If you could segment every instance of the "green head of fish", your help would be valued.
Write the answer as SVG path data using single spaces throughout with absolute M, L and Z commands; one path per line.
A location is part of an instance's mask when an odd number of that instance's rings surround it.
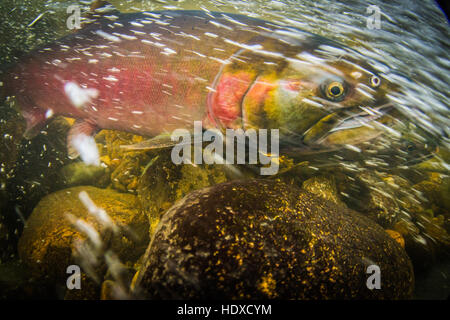
M 392 90 L 397 90 L 397 86 L 384 78 L 364 61 L 359 60 L 352 56 L 304 52 L 290 57 L 285 57 L 271 68 L 267 68 L 258 74 L 242 101 L 242 113 L 243 123 L 246 128 L 279 128 L 282 142 L 295 146 L 331 149 L 345 144 L 357 144 L 371 139 L 383 132 L 382 128 L 390 125 L 392 105 L 387 96 Z

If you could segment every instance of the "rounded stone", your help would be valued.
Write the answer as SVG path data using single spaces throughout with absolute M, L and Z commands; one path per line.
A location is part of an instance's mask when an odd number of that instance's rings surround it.
M 411 297 L 414 279 L 411 263 L 403 248 L 378 225 L 366 217 L 342 206 L 278 181 L 252 180 L 230 182 L 195 191 L 180 200 L 163 215 L 144 257 L 142 266 L 137 277 L 135 289 L 150 298 L 190 299 L 194 298 L 223 299 L 353 299 L 399 299 Z M 367 282 L 371 274 L 366 271 L 371 264 L 379 266 L 381 273 L 381 289 L 368 289 Z
M 338 193 L 335 180 L 333 176 L 328 177 L 320 176 L 316 176 L 318 177 L 313 177 L 303 182 L 302 187 L 304 189 L 325 199 L 333 202 L 340 205 L 345 205 L 341 200 Z
M 78 161 L 69 164 L 65 166 L 61 169 L 61 173 L 64 179 L 64 182 L 67 187 L 70 187 L 82 185 L 90 185 L 98 187 L 106 187 L 109 183 L 109 170 L 103 166 L 87 165 L 83 162 Z
M 79 198 L 80 192 L 85 191 L 97 207 L 104 209 L 111 219 L 117 226 L 122 227 L 118 233 L 107 233 L 103 241 L 108 244 L 111 250 L 118 255 L 123 262 L 129 261 L 134 262 L 142 255 L 148 243 L 148 224 L 147 217 L 139 212 L 136 208 L 136 196 L 122 193 L 107 189 L 101 189 L 90 186 L 80 186 L 62 190 L 48 195 L 39 202 L 26 222 L 26 226 L 20 238 L 18 246 L 19 256 L 32 271 L 32 275 L 37 278 L 45 278 L 52 282 L 62 280 L 68 277 L 66 270 L 74 261 L 72 256 L 74 241 L 85 239 L 85 236 L 76 229 L 67 218 L 67 214 L 71 214 L 77 218 L 82 219 L 92 226 L 96 231 L 101 232 L 102 228 L 94 216 L 89 213 Z M 65 285 L 65 281 L 61 284 Z

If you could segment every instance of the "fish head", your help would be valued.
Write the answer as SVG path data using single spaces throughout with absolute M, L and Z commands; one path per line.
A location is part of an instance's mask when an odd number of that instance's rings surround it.
M 304 52 L 282 60 L 284 67 L 275 69 L 260 74 L 247 92 L 242 104 L 243 124 L 249 128 L 279 128 L 281 143 L 305 149 L 332 149 L 347 144 L 357 144 L 375 138 L 383 132 L 382 128 L 389 125 L 393 104 L 387 95 L 398 88 L 380 73 L 363 60 L 347 54 L 330 55 L 315 52 Z

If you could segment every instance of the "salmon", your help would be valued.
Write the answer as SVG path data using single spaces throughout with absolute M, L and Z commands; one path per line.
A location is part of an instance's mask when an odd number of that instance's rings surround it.
M 395 86 L 384 78 L 382 70 L 356 51 L 325 38 L 295 28 L 241 15 L 206 11 L 167 11 L 122 14 L 116 11 L 96 19 L 78 31 L 31 52 L 11 70 L 5 83 L 7 93 L 14 96 L 27 123 L 25 138 L 32 138 L 55 114 L 77 119 L 68 134 L 69 153 L 75 157 L 80 151 L 76 141 L 91 137 L 100 129 L 114 129 L 150 137 L 158 137 L 179 128 L 192 130 L 195 121 L 202 121 L 203 128 L 234 128 L 276 128 L 280 130 L 280 139 L 300 149 L 310 147 L 327 148 L 344 143 L 360 143 L 376 136 L 381 132 L 365 125 L 369 121 L 380 120 L 392 106 L 387 95 Z

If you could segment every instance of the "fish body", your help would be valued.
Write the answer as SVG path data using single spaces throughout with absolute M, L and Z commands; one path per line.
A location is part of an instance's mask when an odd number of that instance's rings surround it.
M 171 132 L 179 128 L 193 129 L 194 121 L 202 121 L 204 128 L 279 128 L 283 140 L 298 146 L 330 146 L 344 143 L 359 143 L 377 135 L 379 131 L 364 125 L 369 121 L 380 119 L 390 104 L 385 94 L 394 86 L 383 78 L 356 52 L 327 39 L 298 29 L 240 15 L 215 12 L 193 11 L 161 11 L 106 15 L 76 32 L 32 52 L 12 70 L 6 83 L 7 93 L 15 96 L 27 123 L 26 137 L 34 136 L 53 115 L 62 115 L 78 119 L 69 135 L 69 144 L 79 133 L 88 136 L 100 129 L 114 129 L 151 137 Z M 357 130 L 361 131 L 351 135 L 341 133 Z

